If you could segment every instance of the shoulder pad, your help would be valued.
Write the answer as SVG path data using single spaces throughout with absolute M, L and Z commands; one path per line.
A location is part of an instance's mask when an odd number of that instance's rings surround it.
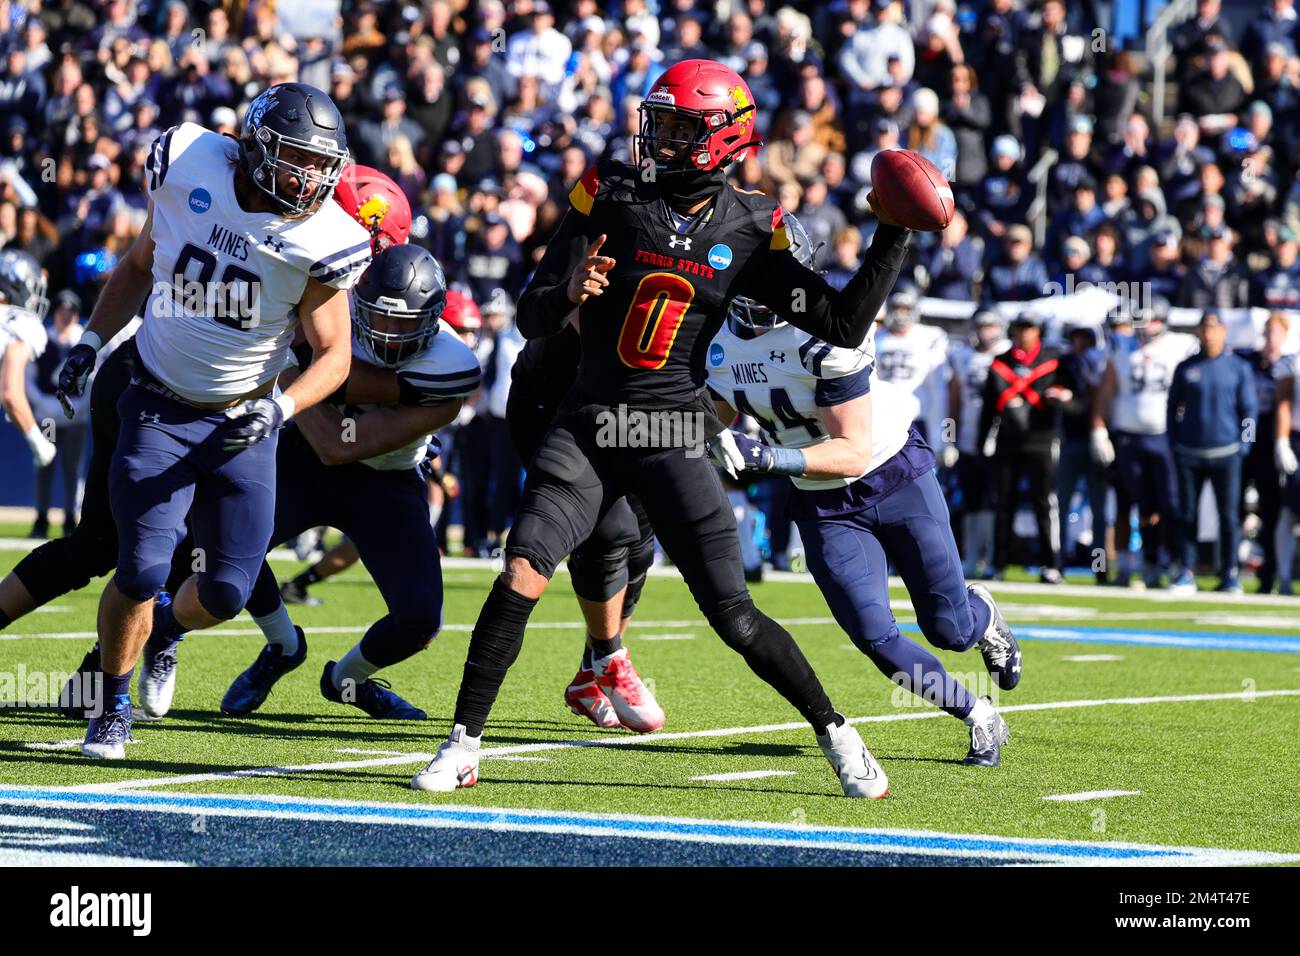
M 350 289 L 361 276 L 372 257 L 371 239 L 367 230 L 348 214 L 335 202 L 331 200 L 324 203 L 316 213 L 295 226 L 289 234 L 295 242 L 310 276 L 323 284 L 342 290 Z
M 5 312 L 0 312 L 0 330 L 7 339 L 24 343 L 29 348 L 32 360 L 40 358 L 48 343 L 48 336 L 43 324 L 37 315 L 21 308 L 11 307 Z M 7 347 L 7 343 L 0 339 L 0 350 Z
M 874 367 L 874 343 L 869 339 L 858 349 L 833 346 L 816 338 L 809 337 L 799 349 L 800 362 L 806 371 L 820 379 L 833 379 L 864 371 L 870 372 Z
M 421 396 L 422 404 L 440 402 L 468 396 L 479 387 L 481 371 L 474 352 L 453 334 L 440 330 L 433 338 L 428 347 L 398 370 L 398 377 Z
M 169 174 L 178 163 L 183 162 L 186 155 L 193 152 L 197 145 L 221 145 L 224 155 L 224 143 L 219 144 L 213 141 L 204 141 L 209 137 L 215 140 L 223 140 L 227 138 L 191 122 L 185 122 L 171 128 L 155 139 L 146 162 L 147 183 L 148 191 L 151 195 L 164 185 Z

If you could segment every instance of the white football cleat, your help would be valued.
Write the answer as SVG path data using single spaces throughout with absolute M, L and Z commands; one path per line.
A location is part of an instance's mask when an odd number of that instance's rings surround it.
M 472 787 L 477 783 L 481 743 L 481 737 L 469 737 L 463 725 L 457 723 L 447 741 L 442 744 L 434 758 L 425 769 L 416 774 L 410 785 L 412 789 L 434 792 L 452 792 L 457 789 Z
M 819 745 L 839 777 L 844 794 L 848 797 L 878 799 L 888 795 L 888 779 L 883 769 L 866 747 L 857 730 L 846 722 L 840 726 L 830 725 L 824 735 L 816 735 Z
M 609 700 L 622 726 L 637 733 L 650 733 L 663 728 L 666 719 L 665 713 L 630 661 L 626 647 L 606 657 L 592 659 L 596 686 Z
M 177 653 L 180 640 L 176 640 L 159 649 L 152 641 L 146 643 L 141 658 L 141 667 L 137 683 L 142 708 L 149 717 L 157 719 L 166 715 L 171 707 L 175 693 L 177 672 Z

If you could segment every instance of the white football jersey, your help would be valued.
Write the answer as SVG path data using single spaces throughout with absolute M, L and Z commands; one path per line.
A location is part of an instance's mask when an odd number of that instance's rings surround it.
M 1137 434 L 1154 435 L 1166 433 L 1168 394 L 1177 365 L 1198 351 L 1200 342 L 1193 336 L 1181 333 L 1165 332 L 1145 345 L 1134 338 L 1127 348 L 1118 347 L 1112 356 L 1117 388 L 1113 406 L 1111 425 L 1112 429 Z
M 959 384 L 961 397 L 958 424 L 957 444 L 960 454 L 975 455 L 980 453 L 976 447 L 985 383 L 993 360 L 1010 346 L 1010 341 L 1001 339 L 990 351 L 980 351 L 965 343 L 952 351 L 950 358 L 951 371 Z
M 275 212 L 244 212 L 235 195 L 235 174 L 240 146 L 235 140 L 186 122 L 160 136 L 151 150 L 145 174 L 153 208 L 153 285 L 137 341 L 143 363 L 164 385 L 188 400 L 206 404 L 236 398 L 262 385 L 284 367 L 297 320 L 296 311 L 310 277 L 342 291 L 353 286 L 372 256 L 368 232 L 331 199 L 307 219 L 290 220 Z
M 886 332 L 879 337 L 876 347 L 877 374 L 879 378 L 912 393 L 919 402 L 927 438 L 932 444 L 938 442 L 948 405 L 947 389 L 950 370 L 948 364 L 948 336 L 941 328 L 916 323 L 904 334 Z
M 431 404 L 468 396 L 478 388 L 481 370 L 474 352 L 465 345 L 450 326 L 440 320 L 439 330 L 424 350 L 402 363 L 397 370 L 407 382 L 419 390 Z M 363 460 L 365 464 L 377 470 L 400 470 L 416 467 L 426 456 L 426 448 L 433 437 L 430 433 L 401 448 Z M 373 364 L 379 364 L 370 349 L 353 337 L 353 358 Z M 368 411 L 385 406 L 367 405 L 348 405 L 339 408 L 346 417 L 361 417 Z
M 755 418 L 772 444 L 793 448 L 806 448 L 829 440 L 818 411 L 871 391 L 872 399 L 872 459 L 866 474 L 881 466 L 902 448 L 919 407 L 913 395 L 880 380 L 874 370 L 874 336 L 869 333 L 861 348 L 854 349 L 831 346 L 788 324 L 750 338 L 735 328 L 729 319 L 712 341 L 708 353 L 708 386 L 739 412 Z M 857 479 L 851 478 L 815 480 L 793 476 L 794 485 L 807 490 L 848 486 Z
M 29 360 L 34 361 L 42 355 L 48 343 L 48 335 L 40 318 L 34 313 L 14 305 L 0 303 L 0 355 L 7 349 L 10 343 L 16 340 L 25 344 L 30 351 Z

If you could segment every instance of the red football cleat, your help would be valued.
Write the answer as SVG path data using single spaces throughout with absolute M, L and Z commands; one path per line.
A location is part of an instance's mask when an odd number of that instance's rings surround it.
M 622 726 L 609 699 L 596 685 L 594 672 L 589 669 L 580 669 L 563 694 L 565 703 L 574 714 L 588 718 L 597 726 L 606 729 L 614 729 Z
M 606 658 L 598 658 L 593 663 L 596 687 L 608 698 L 622 726 L 637 733 L 649 733 L 661 729 L 665 722 L 665 714 L 652 693 L 643 682 L 629 658 L 625 647 Z

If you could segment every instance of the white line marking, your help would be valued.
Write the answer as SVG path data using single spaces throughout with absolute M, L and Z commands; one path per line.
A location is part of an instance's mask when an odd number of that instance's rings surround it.
M 139 858 L 90 853 L 57 852 L 0 847 L 0 867 L 62 867 L 71 868 L 94 867 L 170 867 L 188 865 L 178 861 L 158 861 Z
M 526 762 L 551 762 L 553 758 L 535 756 L 500 754 L 495 754 L 489 751 L 482 754 L 481 759 L 490 759 L 507 761 Z
M 402 756 L 380 757 L 375 759 L 274 767 L 266 767 L 157 778 L 148 778 L 72 786 L 65 789 L 72 792 L 109 792 L 193 783 L 205 783 L 247 777 L 280 776 L 293 773 L 355 769 L 430 762 L 434 755 L 430 753 L 412 753 Z M 807 722 L 798 722 L 643 735 L 612 736 L 487 748 L 482 753 L 482 758 L 512 754 L 528 754 L 573 748 L 654 745 L 662 741 L 723 737 L 782 732 L 808 729 Z M 1016 705 L 998 708 L 1001 714 L 1106 706 L 1239 700 L 1252 701 L 1272 697 L 1300 697 L 1300 689 L 1263 691 L 1241 691 L 1228 693 L 1064 701 Z M 879 723 L 945 718 L 947 714 L 938 710 L 918 710 L 909 712 L 851 718 L 849 724 Z
M 54 751 L 79 747 L 84 741 L 80 739 L 52 742 L 30 742 L 21 744 L 24 749 L 43 751 Z
M 1142 791 L 1134 790 L 1098 790 L 1067 794 L 1044 795 L 1042 799 L 1047 801 L 1078 802 L 1099 799 L 1104 799 L 1116 797 L 1140 795 Z
M 239 794 L 236 806 L 212 806 L 213 794 L 169 793 L 169 802 L 152 793 L 121 793 L 108 800 L 77 801 L 77 810 L 106 810 L 244 818 L 264 818 L 378 824 L 395 826 L 596 835 L 708 843 L 809 847 L 821 849 L 917 853 L 940 857 L 983 857 L 1084 866 L 1240 865 L 1300 862 L 1300 854 L 1146 844 L 1111 841 L 1102 842 L 883 828 L 791 825 L 784 823 L 507 808 L 454 804 L 401 803 Z M 9 790 L 32 790 L 32 798 L 4 802 L 35 808 L 69 810 L 69 802 L 48 796 L 51 788 L 11 786 Z M 1114 854 L 1080 855 L 1067 852 L 1074 848 L 1109 849 L 1147 851 L 1151 856 L 1117 858 Z M 988 842 L 1009 844 L 1005 850 L 989 852 Z M 638 825 L 631 833 L 622 825 L 630 822 Z M 357 815 L 356 808 L 379 811 Z
M 74 610 L 71 606 L 61 605 L 47 605 L 33 609 L 35 613 L 64 613 Z
M 1063 661 L 1074 662 L 1088 662 L 1121 661 L 1125 659 L 1122 655 L 1104 654 L 1092 654 L 1090 655 L 1075 655 L 1065 656 L 1061 658 Z
M 45 639 L 92 639 L 98 636 L 92 631 L 64 631 L 25 634 L 0 632 L 0 640 Z M 260 630 L 252 627 L 236 628 L 215 628 L 187 633 L 186 640 L 209 636 L 261 636 Z M 638 630 L 633 630 L 629 636 L 634 640 L 644 639 L 638 634 L 639 628 L 672 628 L 697 627 L 701 624 L 698 620 L 637 621 Z M 363 633 L 369 629 L 369 624 L 353 626 L 311 626 L 302 628 L 309 635 L 350 634 Z M 528 630 L 585 630 L 585 622 L 567 621 L 563 622 L 529 622 Z M 804 618 L 783 618 L 781 624 L 788 626 L 834 625 L 835 621 L 830 617 L 808 617 Z M 442 632 L 471 632 L 475 624 L 469 623 L 444 624 Z
M 641 641 L 679 641 L 694 640 L 696 635 L 688 633 L 670 633 L 668 634 L 651 634 L 635 636 L 634 639 Z
M 722 782 L 757 779 L 770 777 L 795 775 L 795 771 L 783 770 L 754 770 L 735 772 L 692 776 L 690 779 L 694 781 L 715 781 Z
M 369 749 L 349 748 L 337 748 L 334 752 L 342 754 L 375 755 L 373 756 L 394 756 L 405 755 L 406 752 L 398 751 Z

